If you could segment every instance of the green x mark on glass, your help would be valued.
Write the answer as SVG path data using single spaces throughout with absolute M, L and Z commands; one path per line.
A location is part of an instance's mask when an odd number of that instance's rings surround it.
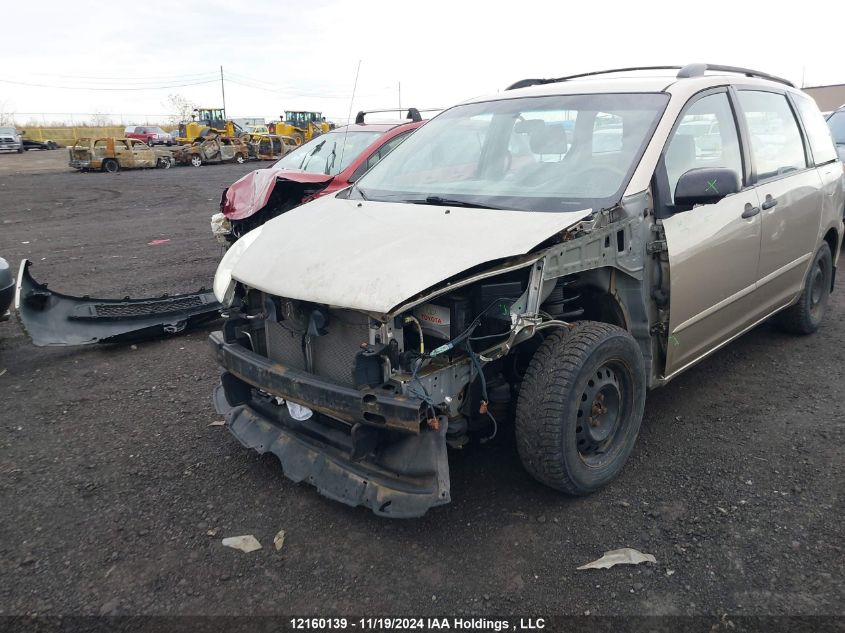
M 713 192 L 717 194 L 719 193 L 717 188 L 716 185 L 716 179 L 715 179 L 711 181 L 707 181 L 707 185 L 705 189 L 705 193 L 712 191 Z

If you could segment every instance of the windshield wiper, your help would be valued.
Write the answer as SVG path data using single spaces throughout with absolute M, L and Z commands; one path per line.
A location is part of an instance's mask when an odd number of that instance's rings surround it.
M 494 206 L 454 199 L 433 195 L 420 199 L 415 199 L 403 200 L 402 202 L 414 204 L 428 204 L 438 206 L 450 206 L 476 208 L 499 210 L 503 208 Z
M 328 175 L 330 174 L 330 170 L 334 168 L 335 161 L 336 157 L 336 148 L 337 142 L 335 141 L 332 148 L 330 155 L 326 159 L 326 165 L 324 171 L 325 174 Z M 331 164 L 329 164 L 329 160 L 331 157 Z
M 298 169 L 305 170 L 310 160 L 317 152 L 321 150 L 324 145 L 326 141 L 325 138 L 322 142 L 318 143 L 314 149 L 304 157 L 299 166 Z

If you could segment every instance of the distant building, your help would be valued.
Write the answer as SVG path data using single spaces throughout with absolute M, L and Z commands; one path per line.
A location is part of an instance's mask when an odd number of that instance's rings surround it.
M 826 112 L 833 111 L 845 104 L 845 84 L 838 84 L 834 85 L 808 87 L 803 88 L 803 91 L 813 97 L 821 111 Z

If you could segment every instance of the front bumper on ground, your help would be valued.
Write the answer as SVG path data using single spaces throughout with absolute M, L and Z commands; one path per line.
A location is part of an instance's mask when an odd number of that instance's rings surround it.
M 172 335 L 219 318 L 220 305 L 211 292 L 204 289 L 190 294 L 133 299 L 129 297 L 120 300 L 70 296 L 48 289 L 47 284 L 37 282 L 29 272 L 31 261 L 23 260 L 20 265 L 16 286 L 15 307 L 20 323 L 34 344 L 38 346 L 60 346 L 115 342 Z
M 328 382 L 310 374 L 289 369 L 234 343 L 225 343 L 221 331 L 210 335 L 210 342 L 224 371 L 221 383 L 216 389 L 214 400 L 218 412 L 225 416 L 228 429 L 245 446 L 261 453 L 270 452 L 279 458 L 286 476 L 295 482 L 306 481 L 316 487 L 321 494 L 351 506 L 366 506 L 378 515 L 397 518 L 420 517 L 431 507 L 448 503 L 450 483 L 445 439 L 446 421 L 438 429 L 414 433 L 393 431 L 367 422 L 363 417 L 353 424 L 338 421 L 344 417 L 320 412 L 339 408 L 349 411 L 353 392 L 360 404 L 363 392 Z M 302 421 L 293 419 L 285 406 L 278 404 L 276 398 L 289 398 L 316 411 L 310 419 Z M 369 410 L 389 410 L 398 397 L 386 396 L 368 400 Z
M 81 160 L 69 160 L 69 166 L 76 169 L 88 169 L 91 165 L 91 161 Z

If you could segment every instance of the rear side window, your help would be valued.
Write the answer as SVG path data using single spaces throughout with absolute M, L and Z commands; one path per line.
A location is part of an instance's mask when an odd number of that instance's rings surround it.
M 807 164 L 802 137 L 795 117 L 785 96 L 781 94 L 761 91 L 740 90 L 738 95 L 749 132 L 752 158 L 759 180 L 806 168 Z
M 801 94 L 795 94 L 794 99 L 808 137 L 815 164 L 823 164 L 837 159 L 837 155 L 830 129 L 824 120 L 816 104 L 811 98 Z M 845 127 L 845 119 L 842 126 Z

